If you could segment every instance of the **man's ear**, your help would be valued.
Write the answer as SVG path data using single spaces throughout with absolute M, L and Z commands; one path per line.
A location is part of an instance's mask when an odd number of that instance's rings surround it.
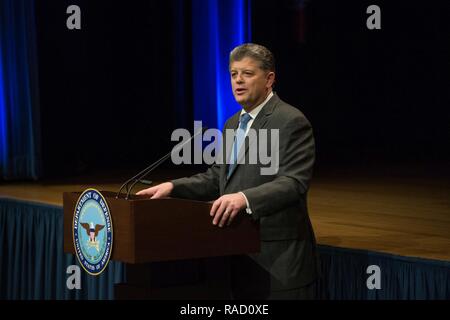
M 273 87 L 273 86 L 275 82 L 275 73 L 273 72 L 268 72 L 266 77 L 267 81 L 267 86 L 269 87 Z

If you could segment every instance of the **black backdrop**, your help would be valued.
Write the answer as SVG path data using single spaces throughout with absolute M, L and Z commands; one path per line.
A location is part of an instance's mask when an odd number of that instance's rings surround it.
M 361 164 L 387 162 L 440 162 L 449 160 L 450 122 L 450 43 L 450 7 L 447 1 L 343 1 L 311 0 L 307 2 L 305 43 L 296 39 L 296 13 L 295 0 L 278 1 L 254 0 L 252 6 L 252 41 L 266 45 L 275 53 L 277 64 L 277 79 L 276 90 L 284 100 L 300 108 L 313 124 L 317 146 L 317 166 L 340 163 Z M 171 131 L 181 125 L 192 126 L 191 75 L 195 70 L 190 70 L 190 4 L 179 0 L 161 1 L 68 1 L 37 1 L 38 40 L 43 152 L 46 177 L 92 172 L 101 168 L 109 169 L 140 168 L 169 150 Z M 69 4 L 78 4 L 82 9 L 82 31 L 67 31 L 65 10 Z M 382 29 L 371 31 L 366 28 L 366 7 L 374 3 L 381 7 Z
M 286 100 L 302 108 L 313 124 L 318 145 L 319 162 L 346 161 L 363 163 L 370 161 L 441 161 L 448 158 L 448 148 L 450 140 L 450 94 L 448 89 L 450 84 L 450 2 L 442 1 L 313 1 L 307 7 L 307 31 L 305 44 L 298 44 L 293 39 L 294 19 L 288 16 L 293 1 L 255 1 L 254 39 L 272 46 L 278 59 L 278 90 Z M 366 29 L 366 7 L 371 4 L 378 4 L 381 9 L 382 30 L 371 30 Z
M 44 160 L 46 176 L 54 176 L 83 173 L 102 168 L 109 169 L 141 166 L 152 160 L 163 151 L 168 150 L 171 131 L 176 128 L 176 118 L 174 114 L 175 64 L 174 31 L 174 5 L 168 1 L 132 1 L 120 4 L 109 1 L 39 1 L 38 6 L 39 51 Z M 82 27 L 80 31 L 69 31 L 66 27 L 66 7 L 71 4 L 77 4 L 81 7 Z

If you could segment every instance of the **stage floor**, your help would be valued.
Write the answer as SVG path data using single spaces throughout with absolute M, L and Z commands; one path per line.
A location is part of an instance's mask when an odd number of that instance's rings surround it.
M 311 185 L 308 201 L 310 215 L 319 245 L 368 250 L 405 256 L 450 261 L 450 183 L 447 167 L 411 166 L 399 165 L 380 168 L 370 167 L 356 169 L 354 167 L 317 170 Z M 62 193 L 66 191 L 81 191 L 88 187 L 94 187 L 100 190 L 117 191 L 120 185 L 117 181 L 123 181 L 124 174 L 117 174 L 114 178 L 109 175 L 100 175 L 67 179 L 66 181 L 22 182 L 3 183 L 0 187 L 0 197 L 4 197 L 48 204 L 62 206 Z M 161 170 L 153 175 L 154 180 L 161 181 L 166 178 L 184 177 L 185 171 L 167 171 Z M 138 185 L 134 191 L 142 189 L 144 185 Z

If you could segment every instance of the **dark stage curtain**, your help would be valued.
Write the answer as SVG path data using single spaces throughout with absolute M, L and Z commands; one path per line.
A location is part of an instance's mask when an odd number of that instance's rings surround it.
M 87 274 L 81 267 L 81 289 L 67 290 L 66 283 L 68 276 L 66 272 L 68 265 L 78 265 L 75 255 L 63 253 L 63 211 L 61 207 L 51 206 L 5 199 L 0 199 L 0 299 L 112 299 L 114 295 L 114 283 L 124 282 L 125 276 L 125 268 L 121 262 L 110 261 L 105 271 L 98 277 Z
M 0 0 L 0 7 L 0 179 L 37 179 L 40 174 L 39 111 L 37 79 L 36 26 L 34 12 L 34 0 Z
M 251 38 L 251 0 L 234 0 L 226 1 L 212 0 L 208 1 L 194 0 L 192 4 L 192 67 L 194 71 L 192 75 L 192 83 L 194 120 L 201 120 L 206 127 L 222 129 L 225 121 L 235 113 L 242 109 L 236 102 L 233 96 L 229 77 L 229 63 L 228 58 L 231 51 L 234 47 L 243 43 L 250 42 Z
M 332 247 L 320 245 L 319 249 L 322 273 L 320 281 L 320 293 L 322 299 L 333 300 L 438 300 L 450 300 L 450 261 L 443 261 L 401 256 L 370 251 Z M 367 268 L 372 265 L 380 267 L 381 281 L 381 289 L 368 289 L 366 282 L 372 272 L 367 273 Z

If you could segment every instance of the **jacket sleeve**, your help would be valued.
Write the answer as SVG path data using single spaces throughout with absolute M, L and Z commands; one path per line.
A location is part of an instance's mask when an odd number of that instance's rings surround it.
M 252 213 L 252 217 L 256 219 L 276 213 L 285 208 L 299 202 L 302 195 L 307 193 L 312 175 L 315 156 L 315 144 L 311 125 L 304 116 L 298 116 L 289 121 L 284 128 L 280 129 L 279 156 L 279 169 L 276 178 L 271 181 L 255 187 L 243 190 L 242 191 L 248 199 Z
M 182 198 L 196 200 L 205 201 L 209 201 L 214 200 L 218 198 L 220 193 L 219 188 L 219 178 L 220 168 L 218 164 L 213 164 L 205 173 L 201 173 L 188 177 L 172 180 L 174 187 L 171 194 L 172 197 Z

